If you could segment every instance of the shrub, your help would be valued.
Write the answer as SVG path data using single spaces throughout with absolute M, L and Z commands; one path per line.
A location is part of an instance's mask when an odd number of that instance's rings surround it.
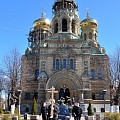
M 32 115 L 37 115 L 37 110 L 36 99 L 34 98 L 32 109 Z
M 18 109 L 15 107 L 14 115 L 18 115 L 19 113 L 18 114 Z
M 118 113 L 108 113 L 110 112 L 106 113 L 103 115 L 106 116 L 110 119 L 108 120 L 120 120 L 120 114 Z
M 10 114 L 10 111 L 4 111 L 4 114 Z
M 0 114 L 3 114 L 3 109 L 0 108 Z
M 88 111 L 88 116 L 90 116 L 94 115 L 92 111 L 91 103 L 89 103 L 89 105 L 87 109 Z

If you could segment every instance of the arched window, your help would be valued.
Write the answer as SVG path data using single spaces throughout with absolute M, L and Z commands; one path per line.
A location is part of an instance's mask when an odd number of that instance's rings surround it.
M 84 41 L 86 41 L 87 37 L 85 32 L 84 35 Z
M 97 40 L 97 36 L 95 32 L 95 40 Z
M 62 21 L 62 32 L 67 32 L 67 21 L 68 20 L 64 19 Z
M 56 59 L 56 70 L 59 70 L 59 59 Z
M 58 23 L 55 23 L 54 28 L 54 33 L 57 33 L 58 31 Z
M 99 100 L 103 100 L 104 98 L 104 97 L 103 93 L 99 93 Z
M 39 74 L 39 70 L 37 68 L 35 71 L 35 81 L 39 80 L 38 79 Z
M 89 35 L 89 39 L 92 39 L 92 33 L 90 31 Z
M 90 73 L 91 80 L 94 80 L 94 70 L 92 69 L 91 68 Z
M 72 24 L 72 33 L 75 33 L 75 21 L 73 19 Z
M 70 59 L 70 70 L 73 70 L 74 69 L 73 60 L 74 59 Z
M 102 72 L 99 68 L 98 73 L 98 80 L 102 80 Z
M 66 59 L 63 59 L 63 68 L 66 68 Z
M 25 95 L 25 100 L 30 100 L 30 92 L 26 92 Z
M 95 93 L 92 93 L 92 99 L 95 100 Z

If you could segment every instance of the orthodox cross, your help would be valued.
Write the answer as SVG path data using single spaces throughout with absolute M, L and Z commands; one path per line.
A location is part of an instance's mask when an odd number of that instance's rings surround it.
M 89 17 L 89 8 L 86 8 L 87 13 L 87 17 Z
M 45 15 L 44 8 L 42 8 L 42 17 L 44 18 Z
M 58 93 L 59 92 L 54 90 L 56 89 L 52 86 L 51 90 L 50 88 L 51 91 L 46 91 L 50 93 L 51 93 L 51 118 L 53 118 L 53 106 L 54 102 L 53 104 L 54 97 L 54 93 Z

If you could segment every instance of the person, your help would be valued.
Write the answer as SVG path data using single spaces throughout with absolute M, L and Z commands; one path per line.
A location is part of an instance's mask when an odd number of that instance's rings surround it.
M 72 114 L 74 118 L 74 120 L 80 120 L 81 118 L 82 110 L 79 105 L 79 103 L 75 102 L 72 110 Z
M 59 106 L 55 104 L 55 100 L 51 100 L 51 103 L 48 107 L 48 120 L 58 120 Z M 51 114 L 51 110 L 53 110 L 53 117 Z
M 74 96 L 72 99 L 72 103 L 74 106 Z
M 42 120 L 47 120 L 47 107 L 46 102 L 43 102 L 42 106 L 41 107 Z

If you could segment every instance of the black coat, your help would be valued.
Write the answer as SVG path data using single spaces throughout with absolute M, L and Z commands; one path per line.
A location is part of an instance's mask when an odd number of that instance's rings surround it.
M 42 106 L 41 109 L 42 118 L 43 120 L 47 120 L 47 106 Z
M 75 116 L 80 116 L 81 118 L 82 110 L 79 106 L 74 106 L 72 110 L 72 114 L 75 118 Z
M 59 108 L 55 103 L 53 106 L 54 110 L 53 111 L 53 118 L 58 118 Z M 49 105 L 48 108 L 48 117 L 52 116 L 51 115 L 51 105 Z

